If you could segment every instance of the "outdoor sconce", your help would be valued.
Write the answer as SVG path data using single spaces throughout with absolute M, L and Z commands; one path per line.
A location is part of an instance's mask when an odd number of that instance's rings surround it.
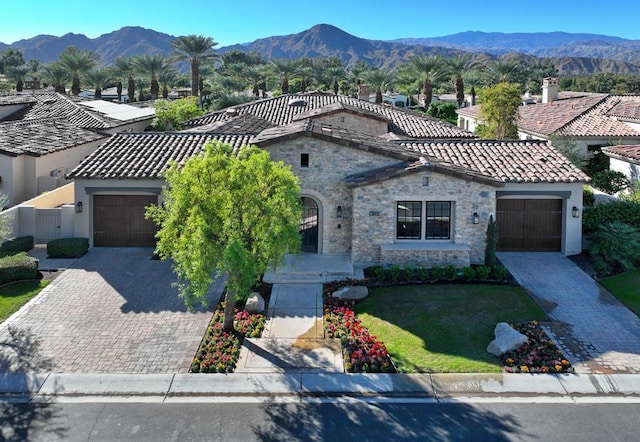
M 573 218 L 579 218 L 580 216 L 580 210 L 577 206 L 573 206 L 572 213 Z
M 83 205 L 82 201 L 78 201 L 75 206 L 75 212 L 78 213 L 82 213 L 83 209 Z
M 473 212 L 472 216 L 472 220 L 473 224 L 479 224 L 479 216 L 478 212 Z
M 342 206 L 340 205 L 337 206 L 337 210 L 336 212 L 337 218 L 342 218 L 343 212 Z

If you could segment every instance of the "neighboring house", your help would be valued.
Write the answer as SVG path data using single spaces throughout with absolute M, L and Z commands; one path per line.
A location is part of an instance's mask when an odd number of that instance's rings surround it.
M 86 209 L 77 215 L 75 236 L 89 236 L 92 246 L 154 245 L 155 226 L 144 218 L 144 206 L 162 202 L 163 172 L 171 161 L 181 161 L 198 152 L 207 140 L 222 140 L 236 146 L 252 143 L 268 151 L 273 160 L 285 162 L 299 179 L 304 212 L 300 227 L 305 253 L 350 254 L 354 263 L 461 265 L 484 262 L 486 228 L 490 216 L 496 217 L 500 228 L 499 250 L 559 251 L 567 255 L 581 253 L 582 183 L 590 179 L 545 142 L 520 140 L 500 142 L 479 141 L 454 126 L 393 108 L 333 95 L 311 94 L 302 96 L 285 96 L 238 106 L 190 121 L 193 132 L 116 134 L 68 175 L 75 180 L 76 203 Z M 201 130 L 229 132 L 207 133 Z
M 100 100 L 84 100 L 49 92 L 0 95 L 0 191 L 8 195 L 12 206 L 68 183 L 64 175 L 75 167 L 113 133 L 145 130 L 152 122 L 155 111 L 151 108 L 142 108 L 126 105 L 120 105 Z
M 610 159 L 610 165 L 609 169 L 615 171 L 623 173 L 636 188 L 640 185 L 640 145 L 619 145 L 617 146 L 606 147 L 602 149 L 603 153 L 607 155 Z
M 555 136 L 570 138 L 576 142 L 576 146 L 584 152 L 599 152 L 602 147 L 618 144 L 640 144 L 640 95 L 612 95 L 596 93 L 558 92 L 557 78 L 545 78 L 543 81 L 541 101 L 519 107 L 518 124 L 518 135 L 520 139 L 530 139 L 549 140 Z M 473 132 L 481 121 L 480 110 L 481 105 L 458 109 L 458 126 Z

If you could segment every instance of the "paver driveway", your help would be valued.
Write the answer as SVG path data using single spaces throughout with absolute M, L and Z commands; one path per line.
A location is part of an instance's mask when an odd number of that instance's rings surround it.
M 640 319 L 570 260 L 558 253 L 498 253 L 499 259 L 525 289 L 529 291 L 536 301 L 553 321 L 547 328 L 575 367 L 577 372 L 590 373 L 640 373 Z
M 175 279 L 169 262 L 152 260 L 152 248 L 94 248 L 65 271 L 19 312 L 0 326 L 0 342 L 18 341 L 21 353 L 18 359 L 11 348 L 0 348 L 0 371 L 13 364 L 12 369 L 50 370 L 56 372 L 122 373 L 162 373 L 187 372 L 191 362 L 210 319 L 215 302 L 220 295 L 224 285 L 221 279 L 211 286 L 208 297 L 210 308 L 191 313 L 177 297 L 177 289 L 171 286 Z

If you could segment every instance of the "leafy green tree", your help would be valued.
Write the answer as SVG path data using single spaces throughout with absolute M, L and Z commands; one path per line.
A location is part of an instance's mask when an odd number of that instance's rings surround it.
M 441 119 L 453 124 L 457 124 L 457 115 L 456 110 L 457 108 L 455 104 L 448 102 L 441 101 L 437 101 L 430 104 L 427 110 L 427 114 L 435 118 Z
M 192 307 L 194 302 L 206 303 L 205 295 L 214 271 L 227 274 L 227 290 L 223 329 L 228 332 L 233 331 L 234 306 L 237 299 L 246 297 L 250 289 L 270 265 L 279 265 L 285 253 L 296 252 L 300 245 L 298 226 L 301 215 L 298 180 L 284 163 L 270 161 L 268 152 L 254 146 L 242 147 L 236 156 L 232 146 L 222 143 L 208 143 L 203 153 L 186 160 L 183 166 L 173 163 L 166 173 L 167 185 L 165 189 L 163 205 L 149 207 L 147 215 L 159 224 L 157 251 L 162 259 L 172 258 L 174 270 L 179 278 L 179 294 L 188 307 Z
M 218 43 L 214 41 L 211 37 L 206 37 L 199 35 L 187 35 L 178 37 L 170 44 L 175 51 L 171 57 L 171 61 L 184 62 L 189 62 L 191 75 L 191 94 L 198 97 L 198 86 L 200 82 L 200 66 L 208 63 L 212 63 L 219 58 L 214 48 Z
M 70 76 L 67 70 L 58 62 L 54 62 L 43 66 L 41 69 L 42 71 L 42 79 L 50 84 L 54 86 L 55 92 L 60 93 L 66 94 L 66 83 L 70 80 Z
M 71 91 L 73 95 L 77 95 L 81 92 L 80 81 L 80 77 L 95 66 L 97 63 L 98 57 L 96 53 L 86 50 L 81 50 L 73 46 L 69 46 L 59 56 L 61 65 L 66 68 L 69 74 L 72 78 L 72 84 Z
M 191 96 L 172 101 L 162 100 L 158 100 L 155 104 L 155 116 L 153 126 L 155 130 L 159 131 L 182 130 L 184 122 L 190 119 L 195 118 L 203 114 L 203 110 L 198 105 L 196 97 Z
M 6 74 L 6 69 L 10 67 L 14 67 L 21 66 L 25 64 L 25 60 L 21 51 L 14 49 L 9 49 L 4 51 L 0 51 L 0 74 Z
M 609 170 L 604 170 L 597 173 L 592 176 L 592 186 L 597 189 L 612 195 L 629 188 L 631 184 L 625 174 L 617 171 Z
M 515 139 L 518 135 L 517 131 L 518 109 L 521 104 L 521 94 L 517 85 L 504 82 L 482 89 L 480 93 L 481 104 L 480 111 L 481 118 L 486 129 L 484 138 L 503 139 Z
M 553 134 L 549 140 L 551 145 L 554 147 L 576 166 L 583 170 L 587 167 L 591 157 L 591 153 L 584 150 L 578 147 L 578 140 L 572 137 Z
M 484 265 L 488 267 L 494 267 L 496 264 L 496 250 L 498 239 L 498 233 L 497 224 L 492 215 L 490 215 L 489 220 L 486 231 L 485 258 Z

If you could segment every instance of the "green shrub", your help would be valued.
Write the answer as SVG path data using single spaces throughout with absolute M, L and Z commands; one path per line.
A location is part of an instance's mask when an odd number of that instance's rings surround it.
M 20 252 L 25 252 L 33 248 L 34 244 L 34 240 L 33 236 L 23 236 L 4 242 L 0 248 L 0 257 L 14 255 Z
M 503 281 L 506 278 L 507 272 L 506 268 L 501 265 L 497 265 L 492 268 L 492 272 L 493 274 L 495 279 L 499 281 Z
M 447 279 L 451 280 L 455 280 L 458 276 L 458 272 L 457 268 L 453 265 L 447 265 L 445 268 L 445 274 Z
M 384 269 L 381 265 L 377 265 L 370 268 L 370 271 L 374 278 L 375 279 L 380 282 L 383 281 L 384 275 Z
M 486 231 L 485 254 L 485 265 L 491 267 L 495 265 L 496 259 L 496 249 L 498 238 L 498 233 L 496 221 L 494 220 L 493 215 L 490 215 L 489 220 Z
M 411 265 L 408 265 L 403 269 L 404 277 L 408 282 L 416 280 L 417 268 Z
M 38 268 L 38 260 L 28 256 L 23 252 L 2 258 L 0 258 L 0 285 L 16 281 L 33 279 L 37 279 L 39 275 Z
M 428 268 L 424 267 L 421 267 L 416 270 L 417 278 L 421 281 L 425 281 L 429 280 L 430 276 L 430 272 Z
M 630 186 L 630 182 L 624 174 L 620 172 L 609 170 L 605 170 L 600 172 L 599 172 L 592 176 L 592 183 L 593 187 L 609 194 L 614 194 L 627 188 Z
M 590 186 L 586 185 L 583 185 L 583 205 L 585 208 L 588 207 L 593 207 L 595 203 L 595 198 L 593 190 Z
M 485 280 L 489 278 L 491 274 L 491 267 L 485 266 L 480 266 L 475 269 L 476 273 L 478 279 L 483 280 Z
M 605 263 L 611 267 L 620 267 L 625 271 L 632 270 L 640 261 L 640 231 L 632 226 L 618 222 L 609 222 L 598 227 L 594 233 L 590 236 L 591 244 L 589 252 L 595 258 L 601 258 Z
M 443 278 L 445 272 L 444 268 L 439 266 L 436 266 L 431 269 L 431 276 L 434 282 L 436 282 Z
M 476 276 L 476 271 L 473 267 L 469 266 L 465 267 L 464 267 L 462 271 L 464 279 L 470 281 L 468 280 L 473 280 Z
M 619 222 L 630 225 L 637 229 L 640 229 L 640 202 L 622 201 L 613 201 L 602 203 L 590 208 L 585 208 L 583 212 L 583 229 L 585 233 L 593 232 L 601 225 L 610 222 Z
M 47 245 L 47 253 L 49 258 L 78 258 L 84 255 L 88 250 L 89 246 L 89 242 L 87 238 L 63 238 L 50 241 Z
M 401 268 L 397 265 L 393 265 L 388 268 L 388 270 L 389 280 L 394 283 L 398 281 L 400 276 L 401 270 Z

